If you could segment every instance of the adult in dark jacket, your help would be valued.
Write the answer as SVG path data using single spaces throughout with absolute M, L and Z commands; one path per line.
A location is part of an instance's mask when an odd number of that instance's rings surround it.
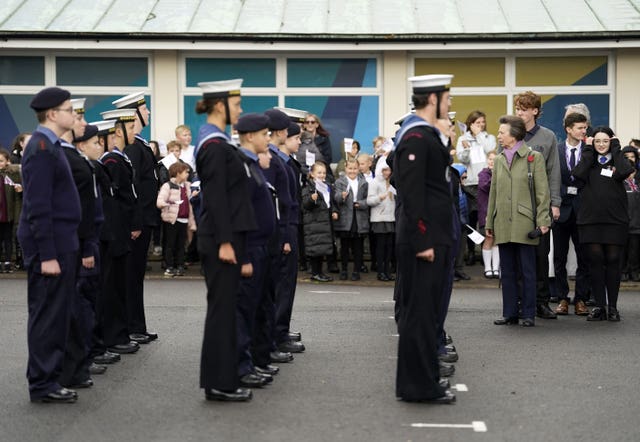
M 588 322 L 605 320 L 620 321 L 620 316 L 617 307 L 617 301 L 621 276 L 621 259 L 628 236 L 629 224 L 628 203 L 623 181 L 633 172 L 634 168 L 622 153 L 619 141 L 610 128 L 601 126 L 594 129 L 593 145 L 586 145 L 583 149 L 580 161 L 572 172 L 573 176 L 585 182 L 585 187 L 580 191 L 581 203 L 578 213 L 579 241 L 586 246 L 589 261 L 592 291 L 596 304 L 587 318 Z
M 306 116 L 304 121 L 303 128 L 305 131 L 310 132 L 313 137 L 314 144 L 322 155 L 322 159 L 317 159 L 323 161 L 327 169 L 328 182 L 333 183 L 333 174 L 330 166 L 332 162 L 332 149 L 329 132 L 323 127 L 319 117 L 313 113 Z
M 622 280 L 640 281 L 640 182 L 638 179 L 637 169 L 640 162 L 640 155 L 635 147 L 631 146 L 627 146 L 621 150 L 624 155 L 630 162 L 636 170 L 624 181 L 625 189 L 627 193 L 629 217 L 630 218 L 629 229 L 629 240 L 625 247 Z

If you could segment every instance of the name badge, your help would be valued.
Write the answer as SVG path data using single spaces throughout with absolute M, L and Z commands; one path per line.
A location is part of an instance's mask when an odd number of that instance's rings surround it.
M 576 195 L 578 194 L 578 190 L 577 187 L 573 186 L 569 186 L 568 188 L 567 186 L 567 194 L 572 195 Z
M 613 171 L 612 169 L 604 168 L 601 171 L 601 175 L 604 176 L 608 177 L 612 177 L 613 173 Z

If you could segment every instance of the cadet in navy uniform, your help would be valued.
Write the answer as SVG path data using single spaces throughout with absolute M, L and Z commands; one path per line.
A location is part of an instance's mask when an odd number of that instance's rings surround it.
M 158 210 L 156 206 L 157 195 L 159 186 L 156 171 L 157 160 L 147 140 L 141 137 L 140 133 L 149 122 L 150 113 L 146 105 L 144 94 L 140 92 L 123 97 L 112 103 L 119 109 L 134 109 L 136 118 L 134 131 L 135 135 L 134 141 L 126 146 L 123 151 L 128 157 L 134 169 L 134 184 L 138 198 L 134 215 L 131 239 L 132 252 L 129 256 L 129 272 L 127 276 L 127 306 L 130 337 L 132 341 L 144 344 L 158 338 L 157 333 L 147 330 L 144 308 L 144 280 L 147 264 L 149 246 L 153 229 L 159 222 Z
M 417 113 L 406 118 L 396 137 L 397 146 L 393 160 L 393 168 L 398 195 L 396 215 L 396 241 L 399 278 L 396 282 L 400 305 L 398 322 L 399 340 L 396 385 L 396 397 L 406 401 L 425 401 L 441 403 L 452 403 L 456 398 L 446 387 L 446 381 L 440 382 L 436 331 L 438 314 L 448 267 L 452 251 L 452 201 L 450 189 L 449 166 L 450 156 L 435 126 L 437 119 L 446 117 L 449 106 L 448 85 L 451 81 L 452 75 L 427 75 L 408 79 L 413 85 L 412 101 Z
M 134 171 L 130 160 L 123 152 L 124 147 L 134 141 L 135 109 L 118 109 L 101 113 L 104 120 L 116 120 L 113 145 L 107 145 L 108 151 L 100 160 L 110 177 L 113 194 L 111 233 L 113 234 L 113 240 L 102 244 L 106 247 L 104 263 L 104 277 L 102 312 L 103 336 L 105 345 L 110 352 L 121 354 L 134 353 L 140 349 L 136 342 L 131 341 L 129 335 L 127 308 L 127 277 L 129 270 L 128 257 L 131 252 L 131 237 L 135 234 L 132 220 L 136 207 L 137 196 L 133 184 Z
M 248 114 L 240 117 L 235 127 L 239 134 L 240 145 L 239 149 L 250 175 L 249 184 L 250 199 L 256 218 L 258 229 L 247 234 L 247 253 L 242 263 L 241 276 L 237 298 L 238 354 L 239 363 L 238 372 L 241 387 L 262 387 L 273 380 L 272 375 L 277 372 L 277 367 L 269 366 L 268 361 L 257 371 L 250 348 L 252 343 L 266 349 L 267 359 L 271 342 L 271 334 L 264 314 L 257 320 L 256 315 L 257 310 L 273 309 L 273 306 L 264 305 L 270 303 L 264 288 L 264 282 L 269 272 L 276 269 L 269 269 L 270 254 L 268 249 L 276 230 L 277 217 L 271 190 L 272 186 L 267 182 L 260 167 L 258 154 L 268 154 L 269 134 L 269 117 L 262 114 Z
M 245 258 L 246 234 L 257 227 L 250 199 L 248 173 L 241 155 L 225 131 L 228 124 L 235 124 L 242 111 L 240 92 L 242 79 L 224 81 L 198 83 L 203 91 L 203 98 L 196 104 L 196 113 L 206 113 L 206 123 L 201 126 L 195 151 L 196 167 L 201 180 L 202 211 L 198 227 L 198 248 L 201 255 L 207 290 L 207 311 L 202 349 L 200 376 L 200 387 L 205 389 L 205 396 L 208 400 L 241 401 L 251 400 L 251 389 L 239 388 L 237 346 L 236 299 L 240 277 L 241 264 Z
M 39 124 L 24 150 L 22 161 L 23 195 L 23 206 L 18 232 L 18 238 L 23 249 L 28 276 L 28 345 L 29 355 L 27 375 L 31 400 L 45 402 L 76 402 L 77 392 L 62 387 L 58 381 L 62 368 L 71 313 L 71 304 L 75 291 L 77 254 L 79 245 L 76 232 L 81 218 L 80 201 L 68 163 L 60 145 L 60 137 L 74 126 L 75 115 L 70 100 L 70 93 L 63 89 L 54 87 L 41 90 L 31 101 L 30 107 L 35 110 Z

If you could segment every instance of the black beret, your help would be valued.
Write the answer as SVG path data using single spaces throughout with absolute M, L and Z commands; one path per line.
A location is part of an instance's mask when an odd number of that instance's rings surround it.
M 93 125 L 86 125 L 84 135 L 80 137 L 74 137 L 73 143 L 74 141 L 74 143 L 86 141 L 93 137 L 98 135 L 99 129 L 97 126 Z
M 247 133 L 256 132 L 264 129 L 269 127 L 269 117 L 264 114 L 251 113 L 241 116 L 235 126 L 236 130 L 240 133 Z
M 290 119 L 285 113 L 279 110 L 275 109 L 269 109 L 264 113 L 269 117 L 270 121 L 269 125 L 269 129 L 274 130 L 281 130 L 285 129 L 289 127 Z
M 299 125 L 297 123 L 291 122 L 290 123 L 288 129 L 288 137 L 291 137 L 297 135 L 301 133 L 301 129 Z
M 56 87 L 50 87 L 42 90 L 35 95 L 31 101 L 30 106 L 33 109 L 37 112 L 54 108 L 66 101 L 70 99 L 71 95 L 69 91 Z

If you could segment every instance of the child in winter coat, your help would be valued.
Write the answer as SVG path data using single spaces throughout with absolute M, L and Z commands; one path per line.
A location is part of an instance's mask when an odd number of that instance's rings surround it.
M 367 203 L 371 207 L 370 216 L 371 230 L 376 238 L 374 243 L 376 247 L 375 251 L 372 250 L 376 257 L 377 279 L 383 281 L 390 281 L 395 279 L 390 273 L 390 259 L 392 255 L 394 234 L 395 230 L 395 223 L 396 189 L 390 184 L 391 171 L 384 157 L 378 161 L 383 163 L 381 169 L 381 175 L 375 177 L 369 185 Z
M 319 282 L 328 282 L 334 279 L 322 272 L 322 265 L 323 257 L 329 257 L 333 252 L 333 235 L 331 223 L 331 219 L 337 219 L 337 214 L 331 212 L 331 189 L 325 182 L 326 176 L 326 165 L 321 161 L 316 161 L 311 167 L 307 184 L 302 190 L 303 228 L 304 234 L 305 252 L 311 263 L 312 275 L 311 280 Z
M 10 165 L 10 155 L 8 151 L 0 148 L 0 273 L 12 273 L 13 269 L 11 263 L 13 249 L 12 248 L 14 240 L 14 224 L 19 218 L 19 209 L 21 206 L 21 197 L 22 187 L 20 183 L 20 176 L 19 169 Z
M 491 184 L 494 161 L 496 155 L 496 151 L 490 151 L 487 155 L 487 167 L 481 170 L 478 174 L 477 203 L 478 209 L 478 221 L 480 233 L 484 234 L 484 230 L 486 222 L 487 208 Z M 498 246 L 493 244 L 493 237 L 486 237 L 482 245 L 482 254 L 484 266 L 484 274 L 487 279 L 495 279 L 499 278 L 499 269 L 500 263 Z
M 360 280 L 360 272 L 363 262 L 363 243 L 364 237 L 369 231 L 368 207 L 367 203 L 368 185 L 366 179 L 358 174 L 358 163 L 356 159 L 351 159 L 346 162 L 345 175 L 336 180 L 334 199 L 336 206 L 333 210 L 338 212 L 338 218 L 334 223 L 334 229 L 341 242 L 341 256 L 342 266 L 340 280 L 346 280 L 348 275 L 347 269 L 350 249 L 353 253 L 354 265 L 351 280 Z
M 157 206 L 161 211 L 161 217 L 164 226 L 165 238 L 164 257 L 166 265 L 165 277 L 184 276 L 184 260 L 187 237 L 187 227 L 195 232 L 196 228 L 192 207 L 189 201 L 190 195 L 190 184 L 187 180 L 189 173 L 189 167 L 187 163 L 177 162 L 169 167 L 170 180 L 161 186 L 157 199 Z

